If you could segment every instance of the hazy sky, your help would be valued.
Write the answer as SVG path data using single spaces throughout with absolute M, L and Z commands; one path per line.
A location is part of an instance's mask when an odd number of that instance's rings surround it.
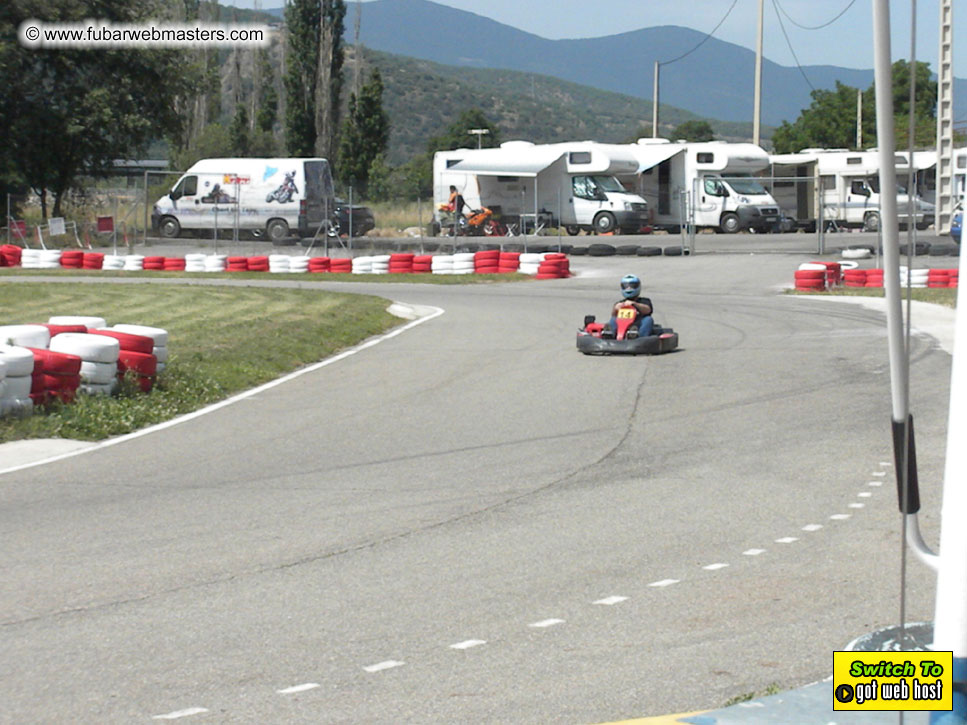
M 726 13 L 734 0 L 434 0 L 439 3 L 475 13 L 550 39 L 596 37 L 661 25 L 679 25 L 705 33 L 712 31 Z M 777 7 L 794 53 L 803 65 L 827 64 L 855 68 L 871 69 L 873 64 L 872 35 L 872 0 L 764 0 L 764 56 L 785 66 L 795 66 L 795 61 L 777 17 Z M 715 35 L 718 39 L 755 49 L 759 0 L 735 0 L 735 6 Z M 928 62 L 936 70 L 939 33 L 939 0 L 917 0 L 917 59 Z M 894 58 L 909 57 L 912 0 L 891 0 L 892 49 Z M 967 38 L 967 7 L 955 1 L 954 16 L 954 66 L 957 77 L 967 77 L 967 45 L 958 52 L 956 45 L 959 38 Z M 845 9 L 845 13 L 827 28 L 808 30 L 796 26 L 818 26 L 830 22 Z M 262 0 L 263 7 L 283 4 L 277 0 Z M 236 0 L 240 6 L 251 0 Z

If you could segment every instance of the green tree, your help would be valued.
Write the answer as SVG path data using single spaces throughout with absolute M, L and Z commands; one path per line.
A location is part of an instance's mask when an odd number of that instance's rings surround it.
M 276 88 L 275 71 L 268 54 L 267 50 L 259 49 L 257 61 L 260 65 L 261 86 L 258 90 L 259 95 L 255 118 L 255 130 L 267 133 L 272 133 L 278 114 L 278 106 L 279 100 Z
M 715 134 L 714 130 L 708 122 L 704 120 L 691 120 L 678 125 L 674 130 L 671 137 L 675 140 L 683 139 L 692 142 L 706 142 L 714 140 Z
M 179 170 L 185 170 L 189 168 L 200 159 L 211 158 L 229 157 L 233 155 L 233 142 L 229 129 L 218 123 L 212 123 L 207 125 L 191 143 L 185 148 L 172 153 L 170 159 L 172 168 Z
M 339 158 L 340 177 L 345 183 L 358 186 L 365 195 L 371 167 L 375 160 L 386 151 L 389 140 L 389 118 L 382 105 L 383 84 L 379 70 L 374 68 L 368 82 L 361 88 L 359 98 L 352 94 L 350 98 L 348 115 L 342 131 Z
M 177 51 L 115 48 L 79 49 L 48 49 L 23 47 L 16 41 L 18 25 L 27 18 L 41 17 L 48 22 L 79 22 L 85 18 L 105 16 L 103 3 L 94 0 L 9 0 L 0 7 L 0 75 L 4 80 L 0 93 L 0 135 L 10 166 L 40 196 L 42 215 L 48 217 L 48 189 L 53 195 L 53 215 L 60 216 L 63 197 L 82 175 L 105 176 L 113 169 L 113 159 L 138 156 L 152 140 L 179 129 L 180 123 L 173 99 L 194 81 L 189 74 L 183 72 Z M 110 6 L 111 21 L 138 23 L 159 15 L 162 9 L 157 3 L 138 0 L 115 0 Z
M 230 128 L 230 132 L 232 151 L 232 155 L 240 157 L 248 156 L 250 152 L 250 137 L 248 116 L 244 103 L 240 103 L 236 106 L 235 113 Z
M 856 149 L 857 89 L 837 82 L 835 90 L 815 90 L 811 94 L 813 100 L 810 107 L 802 111 L 795 123 L 783 122 L 771 137 L 776 153 L 792 153 L 808 147 Z M 930 77 L 929 64 L 918 62 L 916 71 L 915 136 L 917 145 L 931 145 L 935 134 L 935 110 L 938 86 Z M 893 64 L 893 109 L 895 116 L 896 139 L 898 146 L 907 145 L 907 139 L 910 78 L 909 64 L 901 59 Z M 871 85 L 862 95 L 862 144 L 864 148 L 876 147 L 875 85 Z
M 500 146 L 500 131 L 497 125 L 488 120 L 482 111 L 478 108 L 472 108 L 462 112 L 442 135 L 431 137 L 427 143 L 427 150 L 431 155 L 437 151 L 461 148 L 469 148 L 476 147 L 478 137 L 483 148 Z M 468 132 L 472 129 L 486 129 L 489 133 L 476 137 Z

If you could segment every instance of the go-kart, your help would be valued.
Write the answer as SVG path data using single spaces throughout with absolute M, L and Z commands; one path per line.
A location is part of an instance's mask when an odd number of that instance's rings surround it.
M 626 304 L 618 308 L 616 316 L 616 330 L 612 330 L 609 326 L 595 322 L 595 317 L 591 315 L 585 317 L 584 326 L 577 332 L 577 349 L 584 354 L 660 354 L 675 350 L 678 346 L 678 334 L 669 328 L 663 328 L 655 323 L 651 335 L 639 337 L 636 323 L 638 314 L 632 305 Z

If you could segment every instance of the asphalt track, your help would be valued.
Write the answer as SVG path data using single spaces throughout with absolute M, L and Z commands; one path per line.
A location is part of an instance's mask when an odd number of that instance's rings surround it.
M 339 361 L 200 417 L 113 446 L 0 476 L 0 525 L 4 533 L 0 598 L 0 722 L 105 723 L 164 721 L 255 723 L 591 723 L 719 707 L 736 695 L 796 687 L 828 676 L 833 652 L 860 634 L 897 623 L 901 539 L 891 467 L 889 376 L 883 315 L 858 307 L 781 295 L 802 255 L 709 256 L 573 260 L 574 280 L 472 286 L 332 284 L 333 289 L 375 292 L 411 305 L 440 307 L 444 314 Z M 588 358 L 575 352 L 574 333 L 585 313 L 604 314 L 625 272 L 641 274 L 660 323 L 681 333 L 681 351 L 651 358 Z M 916 417 L 925 538 L 936 544 L 951 357 L 930 337 L 913 336 L 911 407 Z M 933 577 L 912 561 L 907 574 L 908 620 L 932 619 Z

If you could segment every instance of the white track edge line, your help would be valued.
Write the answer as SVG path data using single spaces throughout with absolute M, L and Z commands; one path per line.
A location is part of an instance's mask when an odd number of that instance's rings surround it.
M 306 374 L 335 363 L 396 336 L 418 325 L 431 320 L 445 313 L 443 308 L 433 306 L 421 305 L 432 312 L 384 334 L 368 340 L 326 359 L 297 370 L 226 399 L 167 421 L 104 441 L 95 443 L 88 447 L 5 469 L 0 469 L 0 476 L 29 468 L 54 462 L 108 447 L 178 425 L 210 413 Z

